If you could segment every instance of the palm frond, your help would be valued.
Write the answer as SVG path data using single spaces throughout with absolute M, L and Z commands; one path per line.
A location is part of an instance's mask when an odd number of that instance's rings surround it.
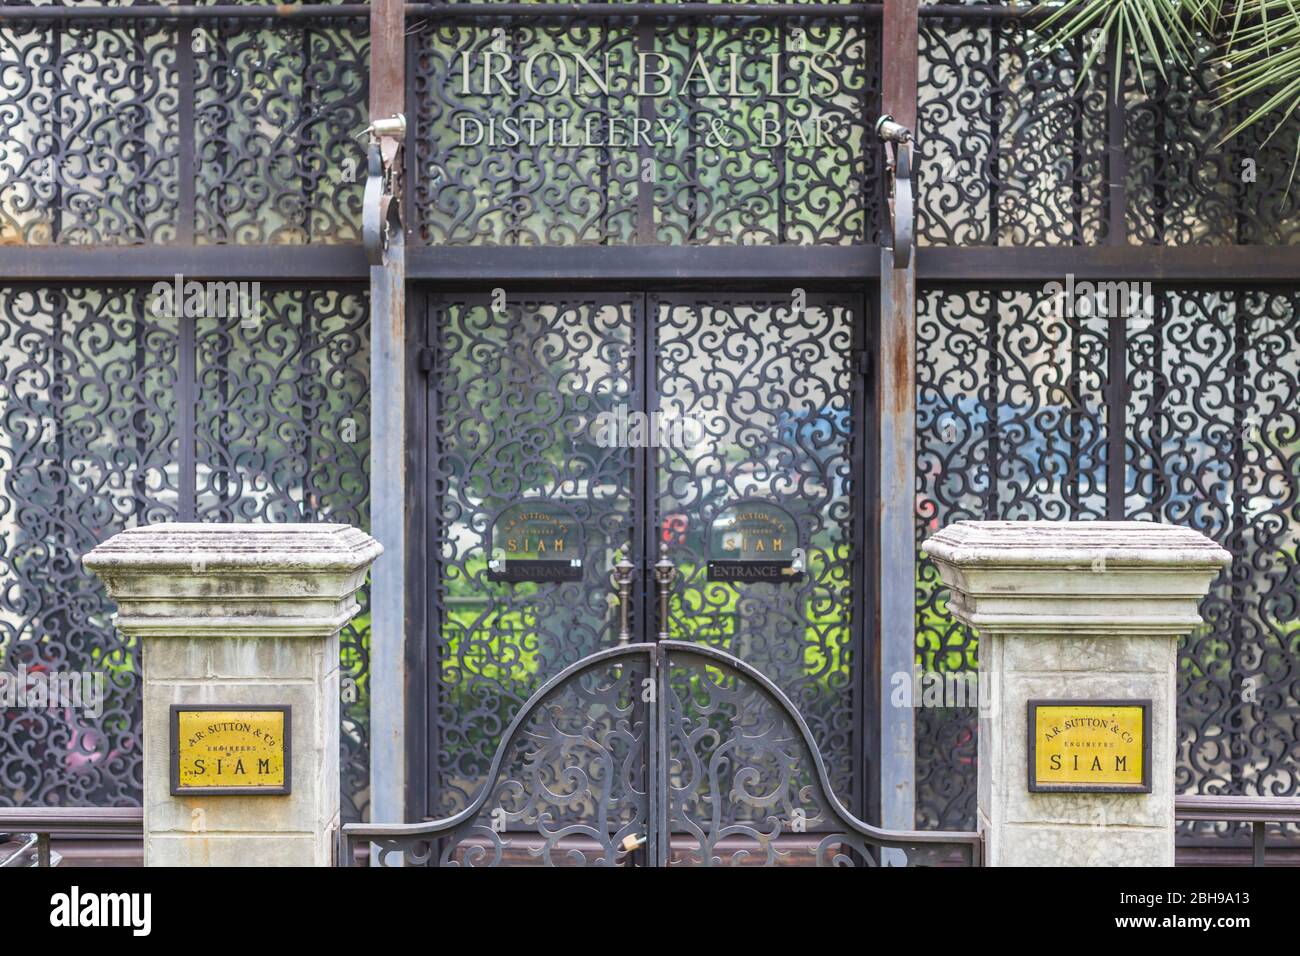
M 1219 94 L 1214 106 L 1223 109 L 1239 104 L 1246 113 L 1221 138 L 1220 143 L 1230 140 L 1252 126 L 1272 120 L 1272 128 L 1262 142 L 1268 143 L 1294 114 L 1300 102 L 1300 0 L 1239 0 L 1220 59 Z
M 1087 37 L 1088 51 L 1081 65 L 1078 85 L 1082 85 L 1112 35 L 1116 48 L 1111 55 L 1119 66 L 1126 58 L 1132 62 L 1135 76 L 1145 92 L 1145 64 L 1153 64 L 1162 77 L 1167 79 L 1166 63 L 1174 63 L 1184 70 L 1189 67 L 1196 42 L 1193 25 L 1207 28 L 1221 16 L 1221 0 L 1066 0 L 1034 27 L 1044 40 L 1040 53 L 1047 55 L 1061 49 L 1077 38 Z M 1111 74 L 1115 92 L 1121 88 L 1123 69 L 1113 69 Z

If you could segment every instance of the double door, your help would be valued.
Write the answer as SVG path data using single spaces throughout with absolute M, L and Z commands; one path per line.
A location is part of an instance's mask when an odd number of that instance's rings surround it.
M 870 547 L 868 462 L 871 415 L 864 386 L 870 331 L 863 292 L 533 292 L 499 289 L 428 297 L 426 310 L 428 575 L 427 816 L 441 818 L 465 810 L 489 782 L 504 736 L 530 696 L 555 676 L 598 651 L 666 639 L 714 647 L 759 671 L 792 702 L 824 759 L 831 790 L 852 811 L 869 816 L 866 794 L 873 745 L 868 716 Z M 565 801 L 564 764 L 576 761 L 572 752 L 551 769 L 555 806 L 497 822 L 509 830 L 596 811 L 590 798 Z M 578 737 L 601 721 L 588 706 L 553 707 L 552 727 Z M 629 743 L 625 769 L 629 794 L 653 790 L 643 749 Z M 624 717 L 630 742 L 645 715 L 634 707 Z M 623 706 L 610 698 L 605 714 Z

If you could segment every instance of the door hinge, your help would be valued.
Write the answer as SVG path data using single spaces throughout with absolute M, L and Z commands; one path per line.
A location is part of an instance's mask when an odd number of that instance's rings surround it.
M 856 373 L 865 377 L 869 375 L 870 369 L 870 354 L 869 350 L 863 349 L 853 351 L 853 368 Z
M 432 348 L 426 347 L 420 347 L 418 355 L 418 368 L 421 373 L 427 374 L 432 371 L 434 364 L 434 353 Z

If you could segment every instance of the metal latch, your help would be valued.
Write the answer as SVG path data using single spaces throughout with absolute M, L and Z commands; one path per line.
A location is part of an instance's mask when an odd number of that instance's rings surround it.
M 889 184 L 888 206 L 891 230 L 891 245 L 894 252 L 894 268 L 906 268 L 910 262 L 912 250 L 914 225 L 913 158 L 914 137 L 912 131 L 885 114 L 878 119 L 874 130 L 885 146 L 887 179 Z
M 367 177 L 363 197 L 363 240 L 368 262 L 372 265 L 382 265 L 384 252 L 394 232 L 401 229 L 400 198 L 402 190 L 401 175 L 403 145 L 407 127 L 404 115 L 399 113 L 391 117 L 375 120 L 366 130 L 370 137 L 367 164 Z

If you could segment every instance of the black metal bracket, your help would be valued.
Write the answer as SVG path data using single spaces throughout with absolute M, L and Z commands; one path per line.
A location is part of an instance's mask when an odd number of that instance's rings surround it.
M 911 260 L 915 222 L 915 207 L 913 181 L 913 152 L 914 136 L 911 130 L 895 122 L 887 113 L 878 119 L 875 128 L 885 147 L 886 159 L 886 171 L 889 193 L 887 202 L 890 230 L 890 243 L 894 252 L 894 267 L 898 269 L 907 268 Z
M 382 265 L 384 252 L 393 233 L 401 229 L 401 205 L 403 153 L 403 144 L 406 131 L 406 121 L 402 113 L 388 119 L 375 121 L 367 130 L 370 136 L 367 163 L 367 176 L 363 199 L 363 239 L 367 260 L 372 265 Z

